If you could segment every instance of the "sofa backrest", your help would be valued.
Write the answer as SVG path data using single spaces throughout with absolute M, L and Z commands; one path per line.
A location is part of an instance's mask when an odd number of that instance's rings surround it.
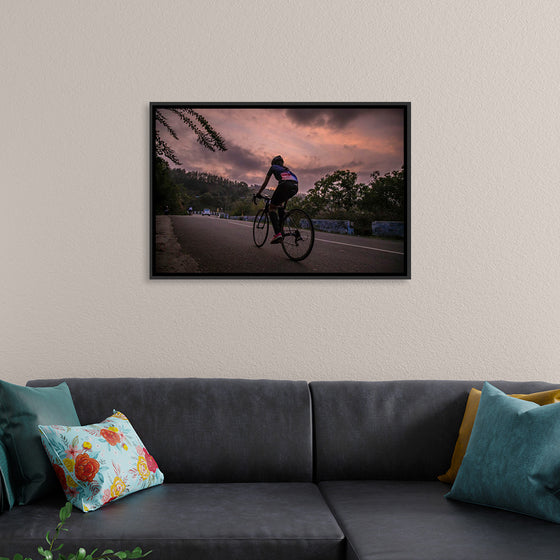
M 418 380 L 413 381 L 355 382 L 310 382 L 314 422 L 316 480 L 386 479 L 407 480 L 433 480 L 448 469 L 471 387 L 481 388 L 483 382 Z M 497 382 L 490 382 L 507 393 L 529 393 L 553 389 L 559 386 L 541 382 Z
M 96 423 L 111 415 L 114 408 L 127 416 L 148 450 L 157 461 L 168 482 L 245 482 L 312 481 L 312 432 L 309 388 L 305 381 L 168 378 L 70 378 L 65 379 L 35 380 L 28 382 L 29 386 L 53 386 L 65 380 L 70 389 L 81 425 Z

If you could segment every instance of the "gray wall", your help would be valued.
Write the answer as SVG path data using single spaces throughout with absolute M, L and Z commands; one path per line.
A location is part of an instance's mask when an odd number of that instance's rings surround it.
M 560 117 L 558 47 L 560 4 L 555 1 L 333 1 L 329 2 L 191 1 L 3 2 L 0 29 L 2 217 L 0 221 L 0 350 L 3 379 L 21 384 L 31 378 L 67 376 L 198 376 L 320 379 L 485 378 L 559 380 L 560 275 L 559 240 Z M 277 101 L 412 101 L 412 279 L 400 281 L 336 280 L 148 280 L 149 239 L 149 101 Z M 275 314 L 265 310 L 269 301 L 279 302 Z

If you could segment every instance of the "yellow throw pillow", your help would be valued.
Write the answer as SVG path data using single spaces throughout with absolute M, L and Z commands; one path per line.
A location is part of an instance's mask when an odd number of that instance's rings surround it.
M 466 451 L 476 416 L 482 391 L 472 388 L 468 398 L 463 419 L 459 431 L 458 437 L 451 460 L 451 466 L 445 474 L 438 476 L 438 480 L 447 483 L 452 483 L 454 482 Z M 557 389 L 529 394 L 512 394 L 510 396 L 520 399 L 533 402 L 540 405 L 552 404 L 560 401 L 560 390 Z

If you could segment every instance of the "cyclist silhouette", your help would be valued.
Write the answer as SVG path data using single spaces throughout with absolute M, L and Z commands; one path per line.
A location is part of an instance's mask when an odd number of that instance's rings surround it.
M 276 244 L 282 242 L 281 224 L 284 218 L 284 204 L 298 192 L 298 181 L 297 177 L 289 168 L 285 166 L 282 156 L 278 155 L 272 159 L 271 166 L 259 191 L 254 197 L 255 200 L 266 187 L 272 175 L 278 180 L 278 184 L 273 194 L 271 199 L 269 212 L 270 218 L 275 234 L 272 238 L 271 244 Z

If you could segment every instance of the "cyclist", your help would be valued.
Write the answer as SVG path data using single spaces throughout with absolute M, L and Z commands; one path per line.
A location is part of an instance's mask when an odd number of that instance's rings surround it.
M 269 209 L 269 215 L 275 234 L 272 238 L 271 244 L 276 244 L 282 242 L 282 234 L 280 225 L 283 221 L 284 215 L 284 203 L 297 194 L 298 190 L 298 180 L 295 174 L 289 168 L 285 166 L 282 156 L 278 155 L 272 159 L 271 166 L 261 187 L 257 194 L 253 197 L 254 201 L 266 187 L 272 175 L 278 180 L 278 184 L 272 196 Z

